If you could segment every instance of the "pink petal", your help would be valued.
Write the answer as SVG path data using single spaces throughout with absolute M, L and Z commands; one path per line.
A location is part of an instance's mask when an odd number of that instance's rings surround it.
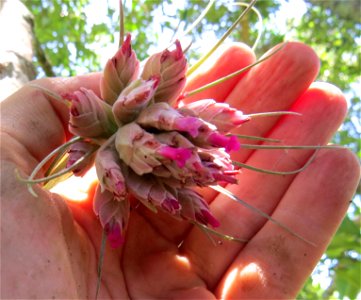
M 175 120 L 175 128 L 180 131 L 183 131 L 188 133 L 194 138 L 198 136 L 199 131 L 198 131 L 200 126 L 203 125 L 203 122 L 197 118 L 193 117 L 183 117 Z
M 201 209 L 200 212 L 196 213 L 195 216 L 198 222 L 202 223 L 202 224 L 206 225 L 210 224 L 212 227 L 216 227 L 220 226 L 220 224 L 218 220 L 207 210 Z
M 174 199 L 168 198 L 169 199 L 165 199 L 161 205 L 163 209 L 164 209 L 169 212 L 169 213 L 174 214 L 178 211 L 179 211 L 181 207 L 178 201 Z
M 157 152 L 164 157 L 175 161 L 180 168 L 184 167 L 185 164 L 188 159 L 192 156 L 192 152 L 190 149 L 184 148 L 175 148 L 168 146 L 164 146 Z
M 121 47 L 121 49 L 123 53 L 128 55 L 128 57 L 130 57 L 132 53 L 131 42 L 131 35 L 128 33 Z
M 216 133 L 212 133 L 208 138 L 208 142 L 212 145 L 216 147 L 220 147 L 225 148 L 226 152 L 235 151 L 239 150 L 240 148 L 240 144 L 237 138 L 238 137 L 232 136 L 228 137 L 221 134 L 214 132 Z
M 121 232 L 121 230 L 119 224 L 115 222 L 111 225 L 110 223 L 106 224 L 105 228 L 104 228 L 107 235 L 107 237 L 111 247 L 113 248 L 117 248 L 123 244 L 124 242 L 124 238 Z

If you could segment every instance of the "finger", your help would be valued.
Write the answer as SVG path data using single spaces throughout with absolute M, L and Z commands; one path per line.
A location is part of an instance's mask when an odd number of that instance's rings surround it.
M 190 292 L 194 289 L 193 298 L 198 296 L 202 299 L 211 299 L 213 298 L 202 281 L 193 273 L 191 268 L 185 259 L 178 255 L 178 250 L 177 246 L 163 238 L 156 228 L 145 219 L 138 215 L 137 211 L 133 211 L 131 215 L 124 246 L 124 251 L 122 263 L 128 285 L 128 291 L 132 299 L 183 299 L 182 296 L 186 296 L 186 291 Z
M 251 64 L 255 61 L 255 55 L 251 49 L 244 44 L 238 43 L 234 43 L 230 45 L 225 45 L 217 50 L 194 75 L 187 79 L 187 84 L 185 90 L 189 92 L 218 79 L 241 69 Z M 211 98 L 218 101 L 223 102 L 241 78 L 244 77 L 245 73 L 239 75 L 220 84 L 194 95 L 195 96 L 188 97 L 183 100 L 184 103 L 189 103 L 201 99 Z
M 346 111 L 346 102 L 341 92 L 337 89 L 326 84 L 316 84 L 307 91 L 295 104 L 292 109 L 303 114 L 302 117 L 287 116 L 282 118 L 272 131 L 269 137 L 274 138 L 282 138 L 286 144 L 309 145 L 326 143 L 341 123 Z M 271 175 L 247 170 L 243 170 L 239 177 L 239 185 L 227 186 L 228 190 L 266 213 L 271 214 L 295 176 L 283 176 Z M 222 246 L 214 247 L 201 232 L 194 230 L 185 244 L 185 250 L 196 264 L 199 271 L 210 286 L 214 286 L 227 267 L 244 245 L 232 242 L 225 242 Z M 233 236 L 249 239 L 263 226 L 266 220 L 237 203 L 231 201 L 220 194 L 212 203 L 211 207 L 213 212 L 222 225 L 222 231 Z M 304 164 L 310 155 L 309 151 L 258 150 L 247 160 L 247 164 L 263 168 L 283 171 L 299 168 Z
M 304 44 L 291 42 L 286 45 L 278 52 L 265 61 L 251 69 L 251 71 L 243 78 L 238 83 L 226 100 L 230 105 L 239 109 L 246 113 L 265 112 L 284 110 L 288 110 L 297 99 L 304 93 L 315 78 L 319 69 L 319 60 L 313 50 Z M 239 128 L 232 132 L 245 135 L 265 136 L 279 118 L 275 117 L 262 118 L 254 119 L 244 124 Z M 243 150 L 236 153 L 232 153 L 232 159 L 243 163 L 252 152 L 249 150 Z M 205 199 L 209 202 L 213 200 L 217 193 L 208 189 L 203 192 Z M 240 140 L 244 143 L 253 143 L 248 140 Z M 276 46 L 271 52 L 280 47 Z
M 347 210 L 351 198 L 357 186 L 360 175 L 360 168 L 356 158 L 349 150 L 322 150 L 310 167 L 296 177 L 272 216 L 300 233 L 304 237 L 314 242 L 316 246 L 310 245 L 290 235 L 280 228 L 268 222 L 264 226 L 243 250 L 227 272 L 219 286 L 218 293 L 222 299 L 249 299 L 258 298 L 281 299 L 293 299 L 300 289 L 324 252 Z M 228 289 L 224 284 L 228 281 Z
M 67 133 L 67 127 L 69 115 L 67 107 L 62 103 L 53 99 L 41 90 L 26 84 L 25 86 L 5 100 L 1 104 L 1 130 L 21 144 L 26 147 L 30 154 L 38 160 L 40 160 L 53 149 L 63 143 Z M 81 87 L 89 88 L 99 94 L 99 87 L 100 73 L 94 73 L 92 74 L 70 78 L 53 78 L 43 79 L 32 82 L 52 91 L 57 94 L 73 92 Z
M 251 70 L 237 85 L 227 99 L 227 101 L 230 105 L 239 109 L 248 114 L 253 113 L 279 111 L 288 110 L 292 105 L 308 88 L 315 79 L 319 70 L 319 59 L 313 50 L 309 47 L 301 43 L 291 42 L 285 45 L 282 49 L 265 61 Z M 234 132 L 249 135 L 264 136 L 272 127 L 277 122 L 279 118 L 275 117 L 265 117 L 251 120 Z M 250 151 L 243 151 L 236 154 L 233 158 L 239 161 L 244 161 L 250 153 Z M 280 47 L 279 44 L 267 53 L 271 53 Z

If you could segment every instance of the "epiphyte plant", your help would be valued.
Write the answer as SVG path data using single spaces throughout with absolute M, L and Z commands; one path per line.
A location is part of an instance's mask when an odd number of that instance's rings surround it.
M 184 99 L 237 75 L 260 63 L 275 53 L 283 50 L 284 44 L 254 64 L 205 86 L 189 92 L 183 91 L 188 75 L 196 70 L 229 34 L 244 15 L 253 8 L 255 1 L 252 1 L 217 45 L 194 65 L 188 69 L 184 48 L 179 41 L 175 40 L 171 47 L 149 57 L 144 64 L 139 61 L 131 45 L 131 34 L 124 35 L 123 25 L 120 31 L 120 48 L 106 64 L 100 84 L 101 95 L 96 95 L 93 91 L 83 88 L 76 92 L 56 95 L 49 91 L 43 90 L 69 107 L 69 131 L 75 136 L 44 158 L 25 181 L 29 186 L 29 191 L 35 195 L 31 185 L 41 183 L 50 186 L 52 181 L 69 174 L 82 177 L 95 163 L 97 175 L 99 181 L 93 201 L 94 212 L 98 217 L 111 246 L 115 248 L 123 245 L 131 208 L 140 203 L 156 213 L 160 210 L 176 219 L 190 221 L 206 232 L 210 232 L 226 238 L 241 241 L 243 240 L 218 233 L 213 229 L 220 225 L 197 188 L 213 188 L 267 218 L 303 240 L 303 238 L 266 214 L 244 202 L 222 186 L 224 183 L 237 185 L 237 175 L 242 168 L 251 168 L 257 171 L 283 175 L 301 172 L 308 164 L 299 169 L 287 172 L 279 172 L 254 168 L 233 160 L 230 154 L 243 148 L 284 148 L 317 149 L 325 146 L 294 146 L 252 145 L 240 144 L 239 138 L 257 139 L 264 142 L 280 142 L 259 137 L 247 136 L 239 136 L 229 133 L 235 128 L 257 117 L 264 117 L 285 114 L 298 115 L 297 113 L 280 111 L 247 115 L 225 103 L 219 103 L 211 99 L 204 99 L 186 104 L 182 103 Z M 38 172 L 55 157 L 42 178 L 37 178 Z
M 230 153 L 241 148 L 261 148 L 270 149 L 277 148 L 316 149 L 321 147 L 315 146 L 240 145 L 238 138 L 258 139 L 261 141 L 280 142 L 259 137 L 233 135 L 228 132 L 256 117 L 271 116 L 285 114 L 299 115 L 294 112 L 281 111 L 246 115 L 224 103 L 219 103 L 211 99 L 204 99 L 184 105 L 181 100 L 235 76 L 262 62 L 278 51 L 282 50 L 283 45 L 253 64 L 196 90 L 183 93 L 187 75 L 195 71 L 220 45 L 249 10 L 255 10 L 253 6 L 256 1 L 252 1 L 232 26 L 214 47 L 196 63 L 188 69 L 186 57 L 179 40 L 175 40 L 173 50 L 166 49 L 149 57 L 142 67 L 131 45 L 131 34 L 124 35 L 123 21 L 121 19 L 120 48 L 106 64 L 100 84 L 100 97 L 90 90 L 83 88 L 71 94 L 54 95 L 51 91 L 44 91 L 68 106 L 70 115 L 69 130 L 74 137 L 48 155 L 34 170 L 28 179 L 24 180 L 29 186 L 29 191 L 35 195 L 31 185 L 38 183 L 48 184 L 52 180 L 67 174 L 82 176 L 95 164 L 97 176 L 99 181 L 94 200 L 94 211 L 98 216 L 112 246 L 118 248 L 124 241 L 124 234 L 127 224 L 131 202 L 135 199 L 156 213 L 158 209 L 167 212 L 174 218 L 187 220 L 215 233 L 209 226 L 218 227 L 219 223 L 212 214 L 200 193 L 195 191 L 193 187 L 212 187 L 239 202 L 244 202 L 222 188 L 221 183 L 236 184 L 240 167 L 273 174 L 292 174 L 302 171 L 308 164 L 299 169 L 288 172 L 271 171 L 254 168 L 232 160 Z M 35 178 L 40 169 L 55 156 L 57 156 L 46 172 L 44 178 Z M 287 228 L 268 216 L 261 214 L 280 225 Z M 212 0 L 206 10 L 212 5 Z

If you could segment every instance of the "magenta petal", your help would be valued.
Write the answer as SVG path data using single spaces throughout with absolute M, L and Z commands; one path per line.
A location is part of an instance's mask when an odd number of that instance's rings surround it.
M 190 149 L 184 148 L 175 148 L 168 146 L 164 146 L 159 150 L 159 154 L 166 158 L 173 160 L 177 163 L 178 167 L 182 168 L 185 164 L 188 159 L 192 156 L 192 152 Z
M 193 138 L 197 137 L 197 136 L 199 133 L 198 129 L 203 123 L 198 118 L 192 117 L 182 117 L 184 118 L 180 118 L 175 121 L 175 126 L 177 130 L 189 133 Z
M 126 37 L 122 45 L 121 49 L 123 53 L 128 55 L 128 57 L 130 57 L 132 53 L 131 44 L 131 35 L 128 33 L 126 36 Z
M 183 51 L 180 43 L 179 40 L 176 40 L 175 42 L 176 48 L 173 52 L 172 54 L 174 55 L 175 60 L 178 60 L 182 58 L 183 56 Z
M 240 148 L 240 144 L 237 138 L 238 137 L 232 136 L 228 137 L 221 134 L 214 132 L 216 133 L 212 133 L 208 138 L 208 142 L 212 145 L 216 147 L 221 147 L 225 148 L 226 152 L 235 151 L 239 150 Z
M 232 151 L 236 151 L 240 149 L 240 144 L 237 138 L 237 137 L 232 135 L 232 136 L 229 137 L 228 143 L 226 147 L 226 152 L 230 153 L 228 152 Z
M 181 207 L 178 201 L 174 199 L 169 198 L 169 199 L 164 200 L 162 204 L 161 203 L 162 208 L 169 212 L 173 214 L 180 210 Z
M 220 224 L 218 220 L 207 210 L 202 209 L 200 212 L 201 213 L 196 213 L 196 217 L 197 221 L 198 221 L 203 224 L 206 225 L 210 224 L 212 227 L 216 227 L 220 226 Z
M 108 223 L 105 227 L 105 231 L 107 235 L 107 237 L 111 247 L 113 248 L 117 248 L 123 244 L 124 242 L 124 238 L 121 232 L 121 231 L 120 227 L 118 223 L 113 223 L 112 225 Z

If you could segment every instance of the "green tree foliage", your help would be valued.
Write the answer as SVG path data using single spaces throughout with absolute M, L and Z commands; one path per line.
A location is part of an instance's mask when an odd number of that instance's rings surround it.
M 303 17 L 302 22 L 298 25 L 297 36 L 301 41 L 305 41 L 317 51 L 321 60 L 321 69 L 319 79 L 325 81 L 331 82 L 338 86 L 341 90 L 347 93 L 349 104 L 351 108 L 350 113 L 344 127 L 336 137 L 336 141 L 346 144 L 361 156 L 359 139 L 361 132 L 361 125 L 359 120 L 361 112 L 361 108 L 359 90 L 361 83 L 360 68 L 361 24 L 361 2 L 357 0 L 352 1 L 317 1 L 313 0 L 308 3 L 308 13 Z
M 293 32 L 295 37 L 313 47 L 319 55 L 322 64 L 319 80 L 331 82 L 340 87 L 346 94 L 349 103 L 350 111 L 345 123 L 335 138 L 336 142 L 349 147 L 361 156 L 359 141 L 361 126 L 359 119 L 361 108 L 359 90 L 361 82 L 360 73 L 360 33 L 361 29 L 360 0 L 337 1 L 328 1 L 306 0 L 307 10 L 300 22 L 290 20 L 282 32 L 271 26 L 271 20 L 281 7 L 281 1 L 257 1 L 257 6 L 264 18 L 263 25 L 265 32 L 260 45 L 255 51 L 259 54 L 283 40 L 287 32 Z M 111 5 L 104 2 L 89 0 L 23 0 L 35 17 L 36 55 L 34 62 L 38 71 L 38 76 L 70 76 L 80 72 L 96 71 L 102 69 L 99 49 L 113 47 L 108 45 L 118 41 L 119 24 L 117 7 L 108 6 L 100 21 L 91 20 L 84 11 L 88 5 Z M 326 268 L 331 283 L 326 289 L 317 284 L 310 278 L 299 295 L 298 299 L 328 299 L 332 298 L 347 299 L 355 299 L 360 292 L 361 265 L 360 232 L 360 209 L 355 202 L 361 202 L 358 194 L 350 208 L 350 212 L 343 222 L 338 232 L 315 271 Z M 207 1 L 191 0 L 184 1 L 139 0 L 125 2 L 125 30 L 132 33 L 134 47 L 142 60 L 157 47 L 157 43 L 166 37 L 170 40 L 174 34 L 184 32 L 207 5 Z M 189 55 L 191 60 L 199 57 L 197 41 L 207 39 L 206 34 L 213 33 L 219 38 L 238 16 L 241 8 L 224 1 L 218 0 L 196 29 L 191 32 L 193 43 Z M 235 30 L 230 38 L 251 44 L 255 41 L 258 31 L 256 14 L 250 13 Z

